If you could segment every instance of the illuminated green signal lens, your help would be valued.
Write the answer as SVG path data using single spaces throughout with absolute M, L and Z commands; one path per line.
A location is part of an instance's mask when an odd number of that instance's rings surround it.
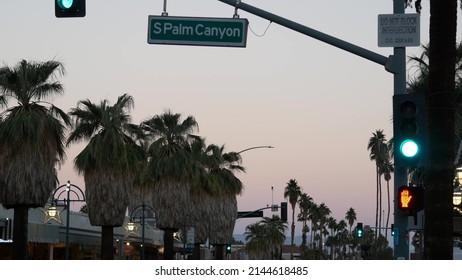
M 74 1 L 72 0 L 57 0 L 57 3 L 59 7 L 63 9 L 67 9 L 71 8 L 74 3 Z
M 400 146 L 400 150 L 401 154 L 408 158 L 410 158 L 414 157 L 418 154 L 419 150 L 419 147 L 415 141 L 411 140 L 406 140 L 402 142 Z

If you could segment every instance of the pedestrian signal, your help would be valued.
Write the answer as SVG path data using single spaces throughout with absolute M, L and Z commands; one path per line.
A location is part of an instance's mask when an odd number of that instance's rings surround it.
M 398 188 L 398 209 L 405 211 L 416 212 L 422 210 L 424 207 L 424 187 L 406 186 L 402 186 Z

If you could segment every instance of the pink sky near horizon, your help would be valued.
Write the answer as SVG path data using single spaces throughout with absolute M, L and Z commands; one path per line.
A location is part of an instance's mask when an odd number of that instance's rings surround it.
M 253 146 L 272 145 L 274 149 L 253 149 L 241 154 L 246 172 L 237 175 L 245 185 L 244 193 L 238 197 L 239 211 L 253 210 L 284 201 L 283 192 L 289 179 L 296 179 L 303 190 L 319 204 L 324 202 L 337 220 L 342 220 L 350 206 L 356 210 L 358 221 L 373 225 L 375 217 L 376 176 L 374 163 L 369 159 L 368 140 L 376 130 L 383 130 L 388 139 L 392 137 L 392 110 L 393 76 L 379 65 L 242 11 L 239 17 L 248 19 L 250 24 L 246 48 L 151 45 L 147 44 L 147 15 L 161 15 L 163 0 L 117 1 L 87 1 L 87 17 L 76 19 L 56 19 L 52 0 L 44 1 L 1 1 L 0 6 L 0 60 L 11 67 L 22 59 L 43 61 L 57 59 L 64 63 L 67 73 L 61 80 L 65 87 L 65 94 L 52 101 L 65 112 L 76 106 L 79 100 L 88 99 L 98 102 L 105 98 L 114 103 L 119 95 L 127 93 L 134 97 L 133 122 L 138 123 L 167 109 L 184 116 L 193 115 L 199 124 L 199 135 L 205 137 L 208 144 L 225 145 L 227 151 L 240 151 Z M 282 16 L 333 36 L 386 56 L 393 54 L 392 48 L 378 48 L 377 43 L 377 18 L 379 14 L 392 14 L 393 0 L 318 1 L 310 0 L 249 0 L 243 2 Z M 166 8 L 170 16 L 233 17 L 234 8 L 215 0 L 169 0 Z M 67 152 L 67 160 L 58 173 L 61 183 L 69 181 L 83 187 L 83 179 L 73 170 L 72 161 L 84 144 L 72 146 Z M 424 2 L 421 20 L 421 43 L 428 44 L 429 2 Z M 235 233 L 243 233 L 246 225 L 257 220 L 241 219 L 236 224 Z M 420 54 L 420 47 L 407 48 L 407 55 Z M 383 188 L 383 200 L 386 205 L 386 189 Z M 414 9 L 407 9 L 406 13 L 414 13 Z M 386 207 L 382 215 L 386 218 Z M 265 215 L 272 215 L 267 209 Z

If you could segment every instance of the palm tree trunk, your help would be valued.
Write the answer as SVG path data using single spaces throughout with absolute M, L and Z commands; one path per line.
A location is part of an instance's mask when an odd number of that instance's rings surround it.
M 375 221 L 375 228 L 379 227 L 378 226 L 378 218 L 379 200 L 379 169 L 377 163 L 376 165 L 376 204 Z M 375 232 L 375 239 L 377 239 L 377 229 Z
M 18 206 L 14 207 L 13 240 L 13 251 L 12 258 L 15 260 L 23 260 L 27 259 L 28 254 L 28 214 L 29 208 L 24 206 Z
M 391 202 L 390 201 L 390 191 L 389 180 L 387 180 L 387 216 L 386 223 L 385 234 L 385 238 L 387 238 L 388 233 L 388 229 L 390 213 Z
M 291 234 L 291 251 L 290 255 L 292 261 L 293 259 L 293 254 L 294 242 L 295 224 L 295 204 L 293 204 L 292 207 L 292 217 Z
M 429 61 L 429 90 L 427 98 L 428 106 L 428 152 L 425 200 L 424 259 L 453 259 L 453 231 L 452 200 L 453 190 L 452 181 L 454 177 L 454 109 L 455 72 L 455 55 L 457 20 L 457 0 L 442 1 L 430 0 L 430 38 Z
M 381 181 L 382 183 L 381 176 L 379 173 L 379 222 L 379 226 L 377 230 L 378 230 L 378 234 L 380 237 L 382 230 L 382 212 L 383 214 L 382 207 L 382 188 Z
M 312 220 L 311 223 L 311 228 L 310 241 L 310 245 L 311 249 L 315 249 L 314 242 L 314 237 L 315 233 L 314 224 Z
M 113 226 L 101 226 L 102 230 L 101 251 L 101 259 L 104 260 L 113 260 L 114 258 L 113 243 Z
M 167 260 L 174 260 L 174 254 L 175 256 L 174 247 L 174 237 L 173 239 L 174 233 L 174 229 L 166 228 L 168 229 L 163 229 L 164 233 L 163 237 L 164 241 L 164 259 Z
M 201 258 L 200 253 L 200 249 L 201 243 L 196 243 L 194 244 L 193 255 L 193 260 L 200 260 Z
M 223 260 L 224 258 L 224 244 L 214 244 L 215 250 L 215 259 L 218 260 Z

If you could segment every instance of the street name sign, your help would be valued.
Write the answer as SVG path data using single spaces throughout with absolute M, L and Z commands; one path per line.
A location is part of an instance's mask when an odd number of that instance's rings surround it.
M 378 16 L 378 47 L 403 47 L 420 46 L 420 15 L 416 13 L 417 14 L 383 14 Z
M 233 18 L 210 18 L 188 17 L 156 16 L 151 15 L 148 19 L 148 44 L 155 44 L 182 45 L 211 46 L 236 47 L 246 47 L 248 23 L 247 19 Z

